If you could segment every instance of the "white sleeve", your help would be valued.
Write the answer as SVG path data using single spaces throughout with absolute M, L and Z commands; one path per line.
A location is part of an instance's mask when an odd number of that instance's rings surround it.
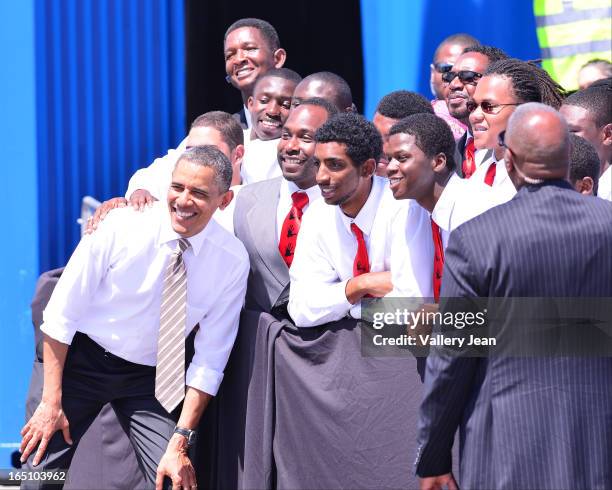
M 148 167 L 137 170 L 130 179 L 125 196 L 128 201 L 133 192 L 139 189 L 144 189 L 150 192 L 156 199 L 161 200 L 165 199 L 171 182 L 171 178 L 176 162 L 186 147 L 186 137 L 176 149 L 170 149 L 166 155 L 156 159 Z
M 410 200 L 409 205 L 397 214 L 391 225 L 393 229 L 391 251 L 391 271 L 393 290 L 386 296 L 393 297 L 433 297 L 433 265 L 434 251 L 430 218 L 428 212 L 415 202 Z
M 81 320 L 87 312 L 91 300 L 104 277 L 111 263 L 113 247 L 116 235 L 114 223 L 117 213 L 111 213 L 94 234 L 84 236 L 73 253 L 59 280 L 43 313 L 42 331 L 59 342 L 70 344 L 79 326 Z
M 290 271 L 290 291 L 288 307 L 288 311 L 295 324 L 299 327 L 311 327 L 338 320 L 346 316 L 353 305 L 347 300 L 345 291 L 347 280 L 341 280 L 324 250 L 318 236 L 319 224 L 313 215 L 307 214 L 303 219 L 298 236 L 294 257 Z
M 249 268 L 249 262 L 245 251 L 244 259 L 232 272 L 228 271 L 226 283 L 213 309 L 199 322 L 200 326 L 194 340 L 195 353 L 186 373 L 186 384 L 211 395 L 216 395 L 223 378 L 223 373 L 237 334 L 241 310 L 244 302 Z

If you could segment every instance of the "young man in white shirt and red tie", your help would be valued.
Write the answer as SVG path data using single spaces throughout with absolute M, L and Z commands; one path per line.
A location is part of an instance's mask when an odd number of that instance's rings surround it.
M 41 403 L 22 431 L 21 452 L 25 470 L 44 472 L 68 468 L 79 440 L 105 403 L 110 402 L 129 435 L 149 485 L 161 490 L 164 477 L 170 477 L 175 487 L 196 487 L 195 472 L 186 452 L 195 438 L 195 428 L 210 399 L 216 394 L 236 335 L 248 275 L 248 257 L 241 243 L 210 218 L 218 207 L 226 207 L 232 196 L 229 187 L 232 174 L 231 163 L 221 151 L 211 146 L 188 149 L 177 162 L 166 202 L 158 202 L 141 213 L 130 206 L 110 213 L 94 234 L 85 236 L 76 249 L 58 283 L 44 313 L 44 385 Z M 185 338 L 197 324 L 199 328 L 194 339 L 195 355 L 185 371 Z M 49 481 L 26 481 L 25 488 L 46 488 Z
M 405 275 L 406 284 L 403 288 L 411 297 L 431 296 L 431 233 L 427 213 L 414 202 L 399 202 L 394 200 L 386 179 L 374 175 L 382 149 L 382 138 L 373 124 L 358 114 L 337 114 L 317 130 L 315 154 L 318 166 L 316 177 L 323 199 L 312 205 L 302 224 L 297 243 L 297 249 L 290 272 L 291 284 L 288 311 L 295 324 L 300 327 L 311 327 L 338 320 L 348 315 L 358 319 L 361 313 L 360 302 L 364 296 L 383 297 L 394 289 L 389 266 L 395 254 L 404 254 L 412 257 L 410 270 Z M 399 226 L 409 226 L 411 238 L 407 248 L 394 247 L 396 220 L 407 206 L 409 218 Z

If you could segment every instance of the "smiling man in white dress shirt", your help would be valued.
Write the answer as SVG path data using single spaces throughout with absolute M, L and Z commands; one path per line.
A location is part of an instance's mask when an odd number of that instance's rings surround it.
M 394 200 L 386 179 L 374 175 L 378 159 L 382 151 L 382 139 L 374 125 L 358 114 L 338 114 L 326 122 L 316 133 L 315 156 L 319 166 L 316 178 L 324 199 L 313 204 L 303 221 L 290 274 L 291 284 L 288 312 L 297 326 L 310 327 L 341 319 L 349 314 L 355 318 L 360 318 L 360 301 L 364 296 L 382 297 L 393 291 L 390 268 L 393 253 L 413 255 L 413 267 L 405 274 L 410 283 L 403 289 L 410 291 L 408 295 L 419 297 L 431 295 L 431 257 L 416 257 L 424 250 L 430 249 L 431 237 L 427 213 L 413 202 L 399 202 Z M 412 217 L 409 221 L 412 240 L 408 248 L 393 250 L 396 220 L 405 206 L 409 206 Z
M 110 402 L 129 435 L 149 484 L 161 489 L 164 476 L 169 476 L 175 486 L 192 487 L 196 485 L 195 474 L 187 455 L 199 418 L 222 381 L 224 368 L 235 338 L 246 286 L 248 257 L 241 243 L 210 218 L 217 208 L 226 206 L 231 199 L 229 188 L 232 172 L 230 161 L 214 146 L 191 148 L 181 156 L 173 173 L 167 203 L 156 203 L 142 214 L 129 207 L 111 213 L 95 234 L 85 236 L 71 258 L 44 313 L 44 385 L 41 403 L 22 431 L 23 438 L 21 449 L 26 469 L 45 471 L 68 468 L 77 442 L 105 403 Z M 184 339 L 199 322 L 200 327 L 195 336 L 195 354 L 185 373 Z M 172 400 L 161 390 L 169 385 L 174 390 Z M 174 373 L 178 366 L 180 375 L 167 378 L 165 369 Z M 183 405 L 175 428 L 176 414 L 184 396 Z M 46 485 L 40 482 L 30 482 L 34 487 Z

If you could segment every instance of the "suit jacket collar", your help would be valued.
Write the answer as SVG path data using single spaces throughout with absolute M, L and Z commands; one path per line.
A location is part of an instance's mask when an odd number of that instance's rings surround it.
M 287 265 L 283 260 L 278 249 L 277 235 L 276 230 L 276 216 L 280 193 L 281 177 L 268 181 L 269 187 L 259 195 L 255 195 L 255 203 L 250 209 L 247 214 L 247 222 L 252 236 L 257 238 L 254 242 L 258 253 L 261 259 L 273 276 L 277 279 L 280 284 L 284 286 L 289 283 L 289 273 Z

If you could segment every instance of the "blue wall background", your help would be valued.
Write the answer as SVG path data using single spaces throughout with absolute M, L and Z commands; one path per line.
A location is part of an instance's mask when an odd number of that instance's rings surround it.
M 527 60 L 540 58 L 532 0 L 515 0 L 511 2 L 475 0 L 361 0 L 362 33 L 364 53 L 365 101 L 364 113 L 367 117 L 372 118 L 377 103 L 385 94 L 398 89 L 405 89 L 419 92 L 431 99 L 429 84 L 429 67 L 436 47 L 446 37 L 457 32 L 465 32 L 474 36 L 484 44 L 500 47 L 513 57 Z
M 79 218 L 82 196 L 89 195 L 101 200 L 124 194 L 131 173 L 177 145 L 185 135 L 184 15 L 182 2 L 168 0 L 0 0 L 0 57 L 2 61 L 0 143 L 4 159 L 0 170 L 5 191 L 4 239 L 0 241 L 0 337 L 0 469 L 11 467 L 10 454 L 18 447 L 19 431 L 24 424 L 25 399 L 34 351 L 33 334 L 29 305 L 39 272 L 64 265 L 80 238 Z

